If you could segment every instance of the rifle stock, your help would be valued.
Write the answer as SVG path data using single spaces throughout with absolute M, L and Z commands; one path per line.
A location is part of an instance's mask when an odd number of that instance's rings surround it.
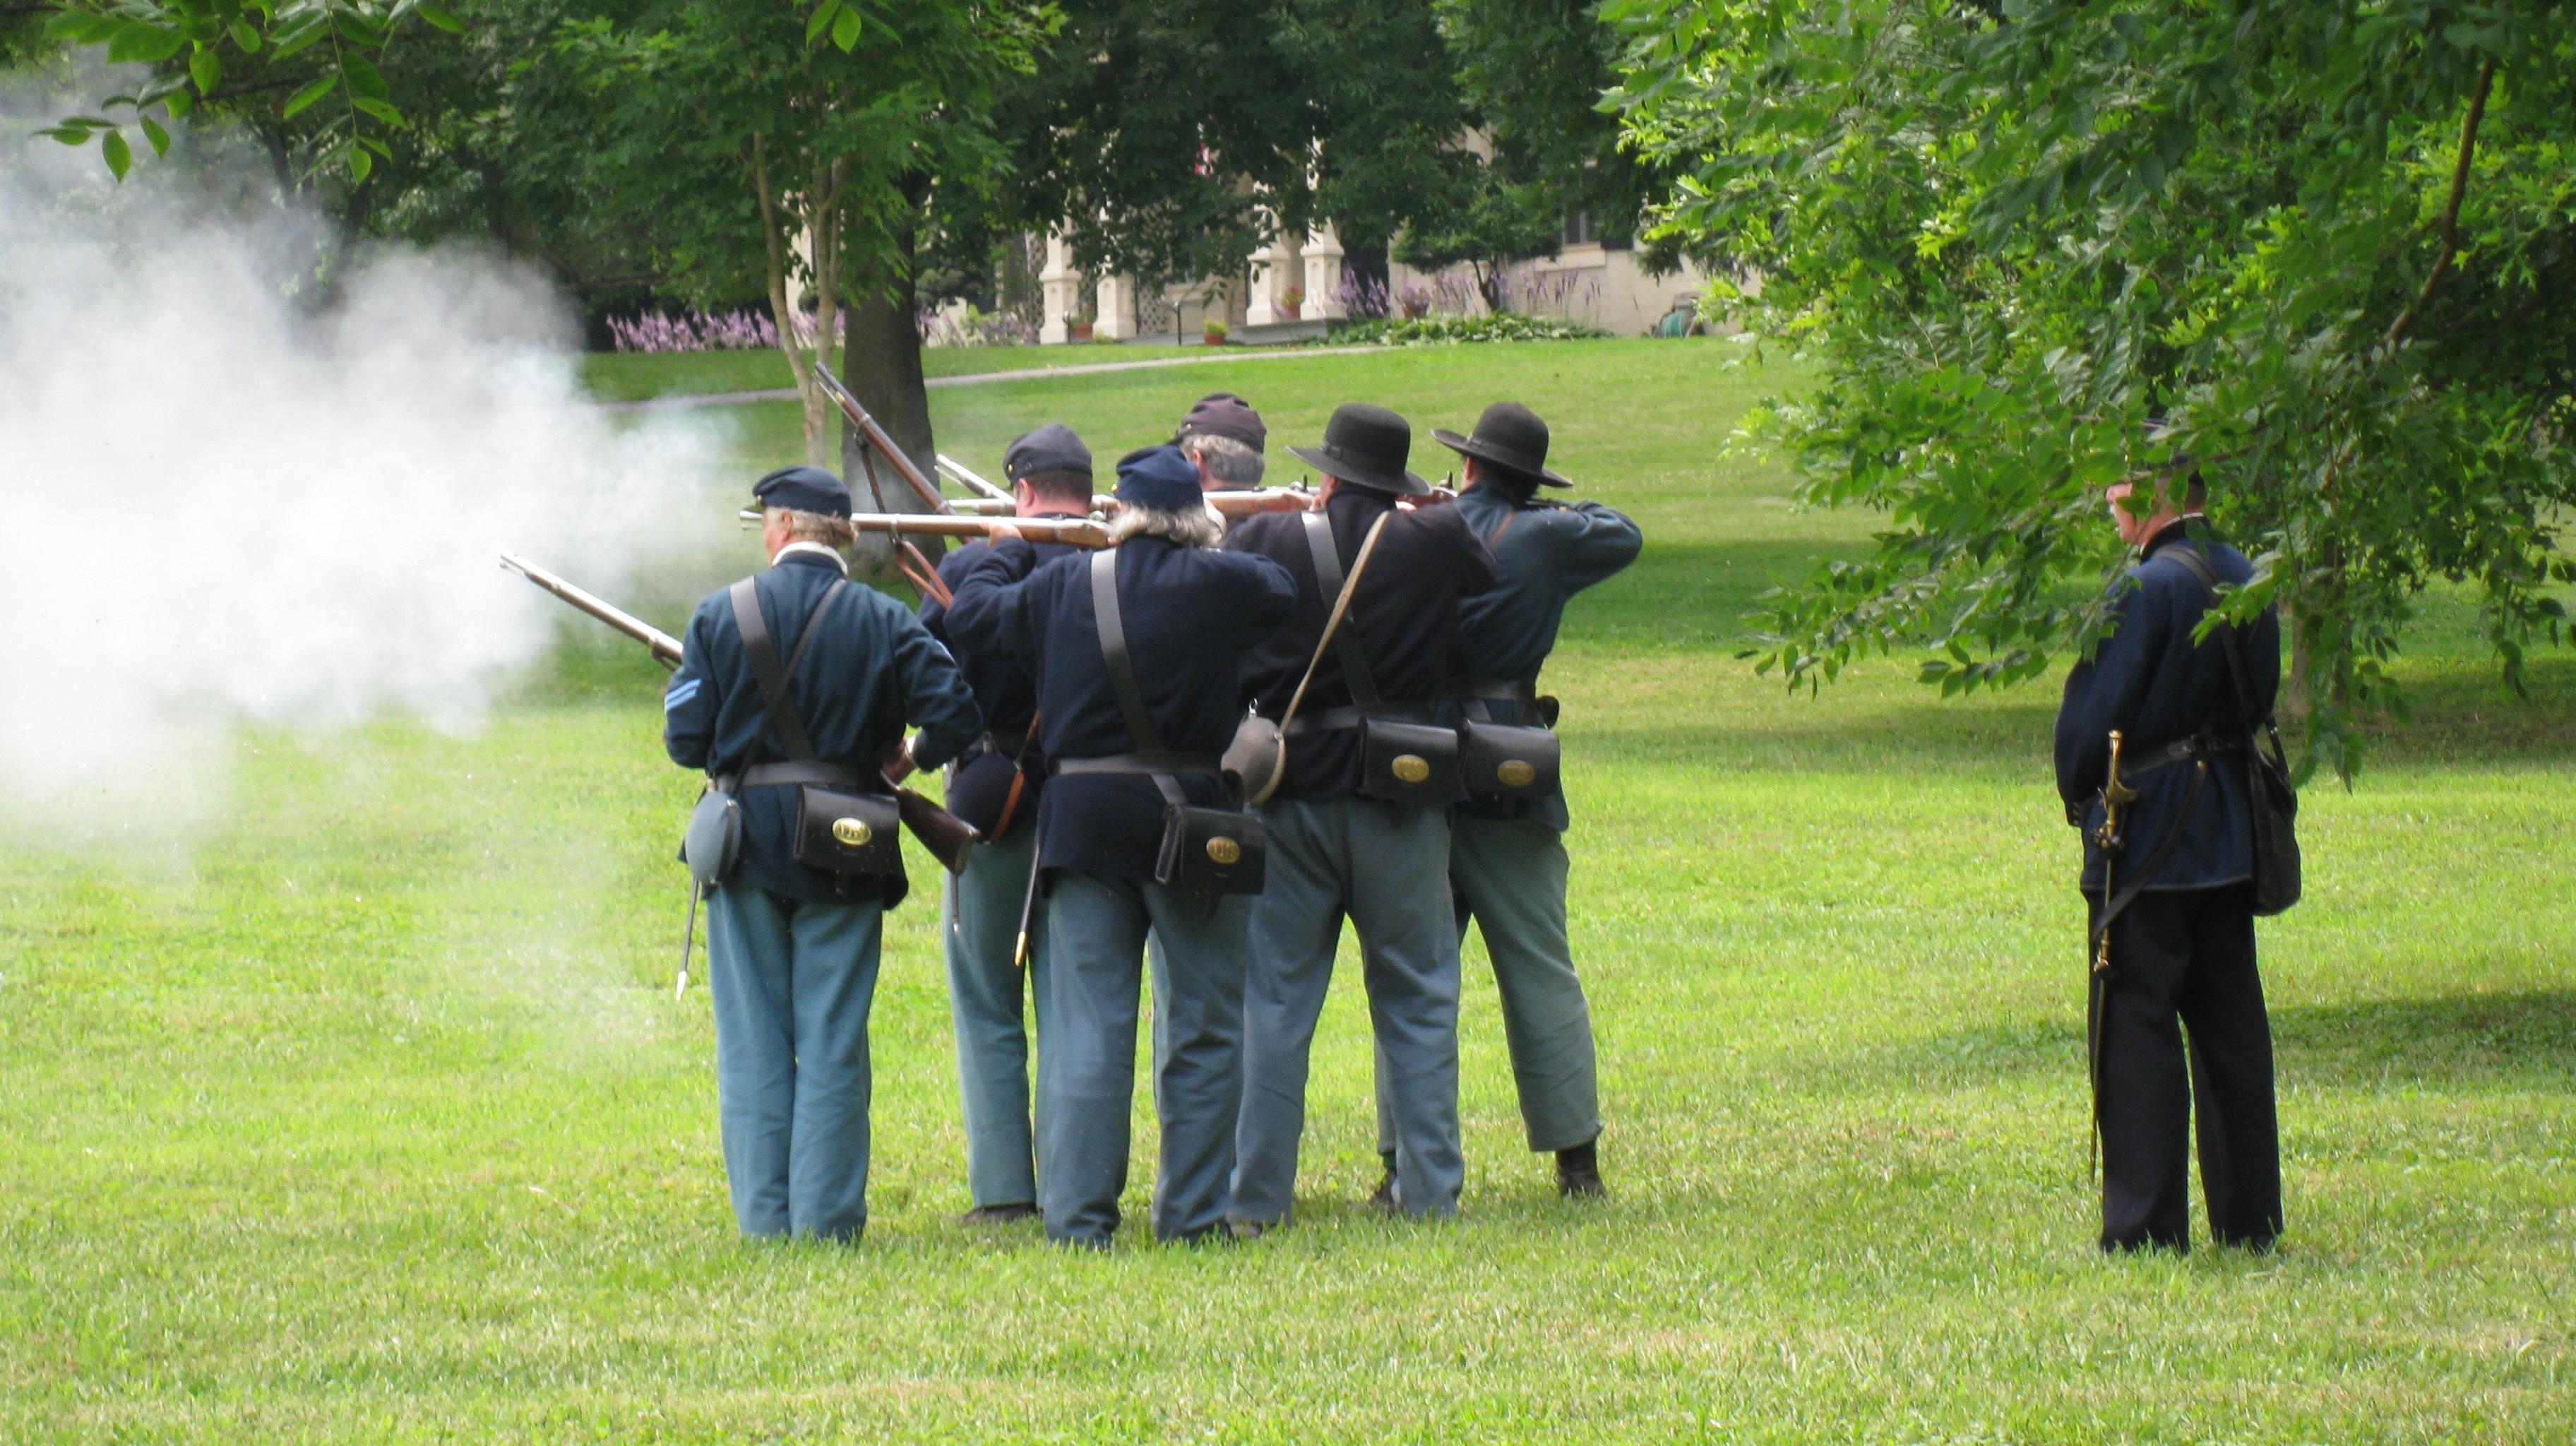
M 501 565 L 571 606 L 643 644 L 665 668 L 676 669 L 683 657 L 682 642 L 534 563 L 505 552 L 500 555 Z M 945 868 L 953 873 L 962 869 L 968 850 L 981 838 L 976 830 L 918 791 L 898 785 L 888 778 L 886 782 L 897 802 L 900 819 L 907 830 Z

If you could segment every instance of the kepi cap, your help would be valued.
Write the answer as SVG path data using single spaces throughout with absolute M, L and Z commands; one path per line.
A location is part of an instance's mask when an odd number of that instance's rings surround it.
M 1184 512 L 1206 506 L 1195 464 L 1176 447 L 1168 444 L 1138 449 L 1122 457 L 1117 464 L 1119 480 L 1114 496 L 1124 505 L 1164 511 Z
M 1240 442 L 1259 452 L 1265 448 L 1267 429 L 1259 414 L 1239 395 L 1229 392 L 1214 392 L 1200 399 L 1184 419 L 1175 435 L 1175 441 L 1193 434 L 1221 436 Z
M 1058 422 L 1050 422 L 1023 434 L 1011 443 L 1004 456 L 1004 472 L 1007 479 L 1016 482 L 1032 474 L 1047 472 L 1075 472 L 1088 476 L 1094 471 L 1093 457 L 1088 447 L 1070 427 Z
M 836 517 L 849 517 L 852 511 L 850 492 L 841 479 L 827 470 L 807 465 L 799 465 L 776 470 L 759 479 L 752 489 L 756 499 L 765 507 L 807 512 Z

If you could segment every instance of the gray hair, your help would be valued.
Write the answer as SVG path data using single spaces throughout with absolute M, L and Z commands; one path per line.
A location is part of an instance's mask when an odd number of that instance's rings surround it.
M 784 518 L 790 542 L 819 542 L 838 550 L 846 550 L 854 544 L 856 537 L 855 527 L 849 518 L 793 509 L 767 508 L 768 514 Z
M 1204 460 L 1210 476 L 1217 481 L 1247 486 L 1260 483 L 1264 470 L 1264 458 L 1261 451 L 1233 437 L 1210 433 L 1184 432 L 1176 443 L 1184 453 Z
M 1187 510 L 1170 510 L 1123 505 L 1109 525 L 1108 538 L 1113 546 L 1140 535 L 1160 537 L 1184 547 L 1210 549 L 1218 547 L 1224 539 L 1224 524 L 1220 516 L 1205 506 Z

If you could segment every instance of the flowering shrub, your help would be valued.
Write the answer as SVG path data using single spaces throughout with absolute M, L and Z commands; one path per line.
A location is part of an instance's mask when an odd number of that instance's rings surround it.
M 684 312 L 676 316 L 655 310 L 630 319 L 613 317 L 606 320 L 615 350 L 627 352 L 670 352 L 767 349 L 778 346 L 778 332 L 772 316 L 763 310 L 743 309 L 723 313 Z M 806 317 L 799 341 L 810 345 L 812 318 Z M 835 318 L 846 339 L 846 311 Z
M 1388 315 L 1392 305 L 1389 289 L 1384 282 L 1365 278 L 1354 274 L 1345 274 L 1335 293 L 1346 315 L 1356 319 L 1373 319 Z

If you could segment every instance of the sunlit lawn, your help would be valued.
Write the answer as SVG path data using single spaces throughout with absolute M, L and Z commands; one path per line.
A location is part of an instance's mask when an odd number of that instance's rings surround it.
M 1029 1231 L 968 1230 L 951 1043 L 928 890 L 897 913 L 876 1012 L 877 1145 L 869 1239 L 858 1248 L 744 1246 L 733 1238 L 717 1147 L 706 994 L 671 999 L 684 884 L 669 854 L 692 782 L 660 760 L 655 668 L 568 618 L 559 662 L 473 740 L 393 724 L 340 740 L 255 739 L 234 780 L 235 812 L 182 863 L 0 852 L 0 1439 L 825 1439 L 847 1437 L 1298 1440 L 2538 1441 L 2576 1434 L 2576 987 L 2568 840 L 2576 831 L 2576 664 L 2549 657 L 2527 703 L 2494 687 L 2464 603 L 2431 605 L 2405 665 L 2419 702 L 2354 790 L 2308 794 L 2309 902 L 2262 932 L 2281 1061 L 2290 1231 L 2278 1256 L 2104 1261 L 2093 1252 L 2080 1064 L 2080 907 L 2044 752 L 2054 687 L 1943 705 L 1893 659 L 1805 701 L 1732 658 L 1739 615 L 1768 580 L 1864 536 L 1868 519 L 1793 510 L 1777 469 L 1718 455 L 1745 403 L 1788 377 L 1726 369 L 1740 349 L 1706 340 L 1465 347 L 994 384 L 934 392 L 942 448 L 986 469 L 1026 425 L 1069 420 L 1104 458 L 1161 436 L 1202 391 L 1243 390 L 1269 417 L 1274 458 L 1346 399 L 1388 401 L 1426 431 L 1515 396 L 1555 423 L 1557 465 L 1646 522 L 1645 561 L 1577 607 L 1556 665 L 1575 814 L 1574 934 L 1600 1026 L 1611 1203 L 1564 1207 L 1521 1144 L 1489 973 L 1471 947 L 1464 1039 L 1469 1192 L 1454 1226 L 1391 1225 L 1356 1208 L 1374 1178 L 1365 1013 L 1347 969 L 1320 1034 L 1298 1226 L 1249 1248 L 1060 1256 Z M 737 484 L 796 450 L 792 407 L 741 408 L 743 476 L 709 493 L 702 540 L 638 599 L 662 623 L 756 559 L 728 518 Z M 1142 1098 L 1131 1220 L 1151 1178 L 1150 1106 Z

